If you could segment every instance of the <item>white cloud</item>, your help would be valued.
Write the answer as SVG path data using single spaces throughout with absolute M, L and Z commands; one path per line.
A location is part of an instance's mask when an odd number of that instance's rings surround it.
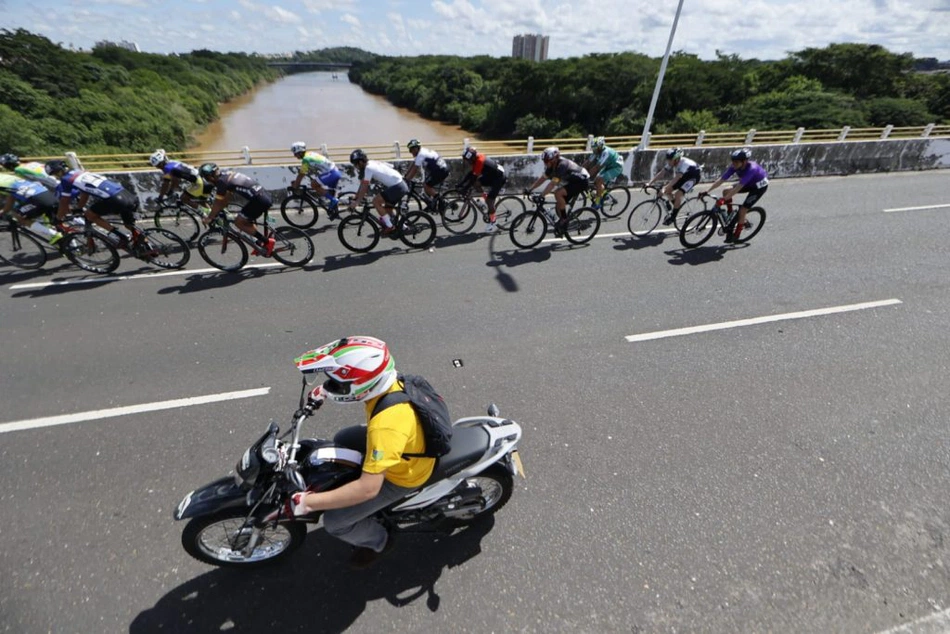
M 340 21 L 349 24 L 354 27 L 360 27 L 361 25 L 360 20 L 355 16 L 351 14 L 347 13 L 340 17 Z
M 235 10 L 232 10 L 229 14 L 230 18 L 235 21 L 240 21 L 242 16 L 241 17 L 241 13 Z
M 296 14 L 281 7 L 274 5 L 266 8 L 264 12 L 267 17 L 276 22 L 287 24 L 295 24 L 301 22 L 301 18 Z

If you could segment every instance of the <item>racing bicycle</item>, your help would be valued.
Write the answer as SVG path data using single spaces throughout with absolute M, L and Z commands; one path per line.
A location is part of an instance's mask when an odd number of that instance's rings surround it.
M 50 245 L 47 239 L 28 228 L 22 226 L 11 217 L 7 216 L 0 220 L 0 261 L 21 269 L 34 270 L 41 268 L 47 261 L 50 252 L 57 251 L 81 269 L 95 273 L 110 273 L 119 265 L 119 257 L 114 248 L 103 239 L 95 237 L 91 245 L 80 237 L 80 225 L 67 224 L 61 227 L 64 234 L 54 245 Z
M 673 213 L 673 203 L 663 196 L 661 188 L 646 184 L 643 188 L 648 194 L 652 189 L 655 193 L 654 198 L 646 200 L 634 206 L 628 217 L 627 223 L 628 229 L 633 236 L 642 237 L 649 235 L 659 224 L 661 220 L 669 218 Z M 686 219 L 696 212 L 700 211 L 705 207 L 697 195 L 692 197 L 685 197 L 681 206 L 672 220 L 678 233 L 681 229 Z
M 211 227 L 197 241 L 198 250 L 204 260 L 213 267 L 229 272 L 239 271 L 247 262 L 249 256 L 248 247 L 252 248 L 252 254 L 268 258 L 260 249 L 252 237 L 241 230 L 233 223 L 232 215 L 224 210 L 215 217 Z M 286 266 L 301 267 L 307 264 L 314 256 L 314 245 L 308 235 L 301 229 L 287 226 L 274 227 L 269 219 L 269 211 L 265 211 L 260 222 L 255 222 L 265 239 L 274 238 L 275 244 L 271 257 Z
M 557 238 L 562 237 L 572 244 L 580 245 L 589 242 L 597 234 L 601 223 L 600 214 L 593 208 L 583 206 L 573 209 L 578 196 L 573 196 L 567 201 L 566 214 L 567 221 L 566 230 L 560 231 L 553 200 L 548 201 L 542 194 L 530 194 L 530 201 L 536 205 L 535 209 L 526 211 L 514 218 L 509 228 L 510 237 L 514 244 L 521 248 L 533 248 L 543 240 L 550 224 Z
M 457 235 L 465 234 L 473 229 L 479 216 L 487 224 L 490 220 L 490 213 L 485 193 L 474 192 L 471 187 L 463 190 L 452 191 L 445 195 L 444 204 L 440 209 L 442 217 L 442 223 L 446 230 Z M 519 196 L 508 195 L 495 198 L 495 222 L 499 229 L 507 230 L 514 219 L 525 211 L 525 205 Z
M 385 234 L 392 239 L 398 239 L 411 248 L 425 249 L 434 242 L 437 230 L 436 222 L 431 215 L 417 208 L 418 201 L 410 192 L 394 208 L 392 213 L 393 229 Z M 373 204 L 368 195 L 363 201 L 362 210 L 352 212 L 341 220 L 338 226 L 338 237 L 345 248 L 356 253 L 367 253 L 375 247 L 384 233 L 381 219 L 376 216 Z
M 628 209 L 631 202 L 631 194 L 628 187 L 620 184 L 605 184 L 604 195 L 599 207 L 594 207 L 593 200 L 596 196 L 595 179 L 590 179 L 589 190 L 581 195 L 582 202 L 582 206 L 591 206 L 598 210 L 601 215 L 605 218 L 610 219 L 618 218 Z
M 712 208 L 706 208 L 688 217 L 680 230 L 679 236 L 681 244 L 687 248 L 694 248 L 700 246 L 709 240 L 719 227 L 719 235 L 725 236 L 734 232 L 737 218 L 739 205 L 731 200 L 727 201 L 722 198 L 717 198 Z M 760 231 L 766 219 L 766 211 L 761 207 L 756 206 L 748 209 L 742 229 L 742 234 L 735 240 L 736 244 L 748 242 Z M 704 192 L 698 197 L 704 204 L 709 195 Z
M 319 218 L 321 208 L 330 220 L 338 220 L 340 216 L 339 208 L 340 204 L 339 200 L 349 194 L 339 194 L 337 204 L 332 206 L 325 195 L 319 194 L 312 188 L 303 185 L 296 189 L 287 187 L 288 195 L 281 203 L 280 208 L 282 217 L 290 226 L 302 229 L 313 227 Z
M 201 233 L 202 225 L 202 219 L 210 213 L 211 200 L 204 198 L 191 198 L 195 205 L 194 207 L 184 202 L 177 196 L 170 196 L 158 205 L 153 216 L 154 227 L 169 230 L 189 244 L 193 243 Z M 240 204 L 231 203 L 225 208 L 234 213 L 239 212 L 241 208 Z

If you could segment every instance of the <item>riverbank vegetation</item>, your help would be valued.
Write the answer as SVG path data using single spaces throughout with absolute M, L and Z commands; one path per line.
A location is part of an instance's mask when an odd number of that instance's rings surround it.
M 0 30 L 0 152 L 13 152 L 23 155 L 55 154 L 70 150 L 91 153 L 149 152 L 160 146 L 172 150 L 185 149 L 196 130 L 218 117 L 218 105 L 254 88 L 257 84 L 279 78 L 281 72 L 266 65 L 266 59 L 241 53 L 221 53 L 203 50 L 181 55 L 160 55 L 134 52 L 114 46 L 98 47 L 89 53 L 67 50 L 44 37 L 22 30 Z
M 760 130 L 880 126 L 911 126 L 950 121 L 950 74 L 914 72 L 915 60 L 912 54 L 894 54 L 877 45 L 834 44 L 824 48 L 807 48 L 777 61 L 763 61 L 720 54 L 710 62 L 680 51 L 671 57 L 657 107 L 652 130 L 657 133 L 685 133 L 756 128 Z M 350 79 L 368 91 L 429 118 L 458 125 L 488 138 L 527 137 L 580 137 L 588 134 L 633 135 L 641 133 L 661 61 L 635 52 L 550 60 L 540 63 L 511 58 L 434 56 L 410 57 L 379 57 L 358 63 L 350 70 Z

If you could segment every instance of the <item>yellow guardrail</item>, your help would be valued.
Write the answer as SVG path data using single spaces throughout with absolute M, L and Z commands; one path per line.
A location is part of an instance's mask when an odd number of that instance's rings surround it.
M 650 135 L 647 147 L 660 149 L 673 147 L 734 146 L 773 144 L 798 144 L 937 137 L 950 137 L 950 124 L 929 124 L 925 126 L 816 129 L 727 131 Z M 170 153 L 174 159 L 197 165 L 213 161 L 222 167 L 251 166 L 290 166 L 298 164 L 287 149 L 251 149 L 246 147 L 239 150 L 215 151 L 188 150 Z M 588 152 L 591 137 L 575 138 L 495 140 L 470 142 L 489 156 L 505 156 L 535 154 L 547 146 L 556 145 L 565 153 Z M 67 153 L 66 157 L 78 161 L 84 169 L 95 171 L 141 171 L 153 169 L 148 164 L 149 154 L 129 153 L 125 154 L 91 155 Z M 402 143 L 361 146 L 370 158 L 387 161 L 412 158 Z M 449 158 L 458 157 L 470 143 L 469 138 L 455 141 L 426 143 L 426 146 Z M 607 144 L 624 151 L 641 145 L 641 135 L 605 137 Z M 336 162 L 347 163 L 353 147 L 329 147 L 322 145 L 310 148 L 320 151 Z M 39 156 L 22 159 L 41 161 L 63 157 Z

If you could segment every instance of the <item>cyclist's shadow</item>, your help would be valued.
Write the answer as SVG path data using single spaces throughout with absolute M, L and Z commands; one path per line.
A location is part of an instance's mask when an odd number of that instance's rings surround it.
M 489 517 L 451 535 L 401 533 L 391 554 L 366 571 L 353 571 L 347 565 L 348 547 L 319 529 L 310 533 L 303 547 L 290 561 L 257 571 L 238 571 L 215 569 L 174 589 L 159 600 L 155 606 L 138 614 L 130 625 L 129 633 L 176 632 L 343 632 L 356 621 L 370 601 L 384 599 L 395 607 L 407 606 L 425 595 L 427 608 L 433 612 L 439 609 L 441 599 L 434 586 L 444 570 L 460 565 L 481 553 L 480 541 L 492 528 L 495 520 Z
M 736 245 L 730 245 L 722 244 L 716 245 L 704 246 L 692 249 L 682 249 L 667 251 L 666 254 L 671 256 L 669 262 L 674 265 L 683 265 L 685 264 L 694 266 L 722 260 L 727 252 L 738 247 L 744 247 L 744 244 Z

